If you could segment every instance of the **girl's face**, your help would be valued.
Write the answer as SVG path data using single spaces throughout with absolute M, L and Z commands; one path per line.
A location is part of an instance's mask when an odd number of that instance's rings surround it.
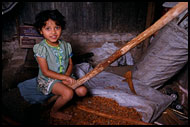
M 42 30 L 41 28 L 40 32 L 44 37 L 49 44 L 53 46 L 57 46 L 58 44 L 58 40 L 61 35 L 62 30 L 61 27 L 62 26 L 57 26 L 55 22 L 56 21 L 54 21 L 50 19 L 46 21 L 46 25 L 42 27 Z

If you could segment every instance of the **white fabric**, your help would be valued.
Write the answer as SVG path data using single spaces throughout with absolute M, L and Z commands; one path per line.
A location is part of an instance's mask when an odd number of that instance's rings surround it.
M 112 55 L 115 51 L 119 49 L 119 48 L 114 45 L 114 43 L 105 42 L 102 46 L 103 47 L 92 49 L 94 50 L 90 51 L 94 53 L 94 56 L 92 57 L 93 63 L 91 64 L 95 65 L 99 64 L 101 61 L 107 58 Z M 127 52 L 127 53 L 119 58 L 110 65 L 111 66 L 127 65 L 134 65 L 134 62 L 130 52 Z

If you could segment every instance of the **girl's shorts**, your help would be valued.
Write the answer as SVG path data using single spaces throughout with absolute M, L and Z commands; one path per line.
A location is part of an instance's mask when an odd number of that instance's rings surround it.
M 50 78 L 46 79 L 41 78 L 43 77 L 39 77 L 37 78 L 38 84 L 38 89 L 45 95 L 47 95 L 51 93 L 53 85 L 58 82 L 61 82 L 61 80 L 53 79 Z

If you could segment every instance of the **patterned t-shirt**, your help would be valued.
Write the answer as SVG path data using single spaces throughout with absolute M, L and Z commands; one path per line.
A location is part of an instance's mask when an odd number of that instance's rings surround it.
M 63 74 L 66 72 L 68 65 L 70 56 L 71 58 L 72 56 L 72 49 L 70 43 L 68 43 L 62 40 L 59 40 L 59 45 L 57 46 L 53 46 L 49 45 L 45 39 L 39 43 L 34 45 L 33 50 L 35 58 L 38 56 L 46 59 L 48 65 L 48 69 L 55 72 L 62 74 Z M 42 71 L 41 70 L 39 66 L 39 68 L 38 79 L 42 79 L 46 82 L 49 82 L 50 80 L 51 79 L 43 75 Z M 48 92 L 49 94 L 49 89 Z

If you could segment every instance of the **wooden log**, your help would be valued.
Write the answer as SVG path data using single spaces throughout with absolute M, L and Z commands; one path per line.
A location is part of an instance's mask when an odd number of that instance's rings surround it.
M 126 53 L 131 49 L 133 48 L 147 38 L 153 34 L 164 26 L 169 22 L 176 17 L 181 13 L 188 8 L 188 2 L 179 2 L 178 4 L 171 9 L 156 22 L 153 25 L 148 28 L 143 32 L 136 37 L 134 38 L 130 41 L 126 43 L 123 47 L 118 50 L 113 54 L 111 56 L 104 60 L 96 66 L 93 70 L 89 72 L 84 76 L 82 78 L 78 79 L 76 83 L 72 85 L 68 85 L 73 89 L 74 89 L 80 86 L 88 80 L 95 76 L 99 73 L 101 72 L 108 66 L 117 59 Z
M 100 112 L 97 111 L 86 107 L 82 105 L 77 105 L 77 108 L 86 112 L 94 114 L 98 116 L 99 116 L 110 119 L 116 120 L 120 120 L 124 121 L 137 125 L 153 125 L 151 123 L 147 123 L 142 121 L 139 121 L 129 118 L 117 116 L 112 115 Z

